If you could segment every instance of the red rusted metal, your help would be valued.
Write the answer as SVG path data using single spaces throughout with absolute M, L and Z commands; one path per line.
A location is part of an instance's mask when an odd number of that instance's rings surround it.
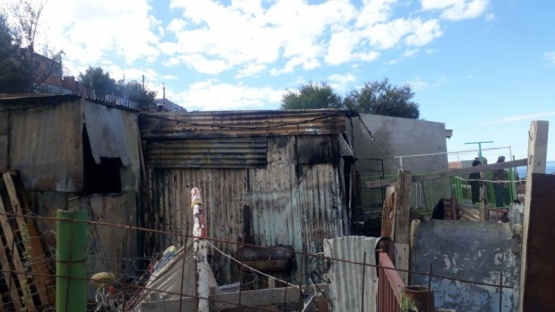
M 383 312 L 400 312 L 401 310 L 402 292 L 405 286 L 400 276 L 396 270 L 389 256 L 386 252 L 379 252 L 379 266 L 380 264 L 378 283 L 378 311 Z

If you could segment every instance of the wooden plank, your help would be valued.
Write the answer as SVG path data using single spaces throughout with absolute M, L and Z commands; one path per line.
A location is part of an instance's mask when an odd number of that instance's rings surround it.
M 398 178 L 399 192 L 397 193 L 395 219 L 394 242 L 396 243 L 409 244 L 410 224 L 409 225 L 410 213 L 410 197 L 413 177 L 411 172 L 407 170 L 399 170 Z
M 457 169 L 451 169 L 443 171 L 427 174 L 421 175 L 417 175 L 413 176 L 412 182 L 419 182 L 438 179 L 450 177 L 454 176 L 465 175 L 475 172 L 482 172 L 508 168 L 515 167 L 526 166 L 528 162 L 527 158 L 518 160 L 500 163 L 496 163 L 488 165 L 467 168 Z M 368 188 L 374 188 L 386 186 L 390 185 L 397 181 L 397 179 L 386 179 L 384 180 L 369 181 L 364 184 Z
M 395 183 L 388 187 L 386 191 L 386 198 L 383 204 L 382 216 L 381 237 L 387 237 L 393 239 L 394 228 L 395 212 L 395 205 L 397 189 L 397 184 Z
M 525 296 L 527 292 L 528 274 L 527 256 L 528 252 L 528 236 L 530 224 L 531 209 L 535 208 L 533 193 L 533 174 L 541 173 L 544 174 L 546 169 L 549 123 L 546 121 L 532 121 L 530 127 L 528 147 L 527 174 L 526 181 L 525 210 L 524 208 L 522 231 L 523 235 L 522 242 L 521 271 L 520 282 L 520 312 L 527 311 L 526 307 L 529 301 Z M 548 248 L 546 245 L 542 248 Z
M 34 249 L 32 241 L 39 238 L 35 230 L 34 236 L 31 230 L 35 227 L 29 228 L 28 223 L 23 216 L 25 213 L 20 203 L 15 186 L 14 181 L 9 173 L 3 173 L 4 182 L 12 205 L 13 212 L 16 214 L 16 220 L 25 250 L 30 260 L 31 273 L 34 283 L 37 288 L 42 307 L 49 304 L 45 289 L 44 276 L 40 276 L 45 273 L 39 269 L 47 264 L 41 247 L 40 250 Z M 33 312 L 35 308 L 34 304 L 31 308 L 27 307 Z M 30 236 L 25 238 L 24 235 Z M 40 246 L 40 240 L 38 245 Z
M 247 307 L 264 306 L 275 304 L 283 304 L 285 299 L 288 302 L 298 302 L 300 299 L 300 293 L 298 288 L 294 287 L 281 287 L 279 288 L 272 288 L 241 292 L 241 304 Z M 238 308 L 239 304 L 239 292 L 233 293 L 210 295 L 210 311 L 217 311 Z M 143 303 L 141 307 L 146 311 L 179 311 L 180 299 L 172 299 L 168 300 Z M 183 298 L 181 305 L 181 311 L 196 311 L 196 298 Z M 302 286 L 305 291 L 311 291 L 315 288 L 327 293 L 329 292 L 329 285 L 324 283 L 315 286 L 311 285 Z
M 42 245 L 39 233 L 34 219 L 29 218 L 25 218 L 29 235 L 31 238 L 31 248 L 30 255 L 34 262 L 32 268 L 34 272 L 35 268 L 38 275 L 34 276 L 35 283 L 39 289 L 39 295 L 41 295 L 41 300 L 43 305 L 55 305 L 55 287 L 47 288 L 50 285 L 55 286 L 55 278 L 48 266 L 48 260 Z M 14 175 L 12 173 L 13 178 L 17 178 L 17 182 L 19 187 L 23 214 L 27 214 L 31 212 L 31 208 L 28 202 L 28 200 L 24 191 L 24 187 L 19 174 Z M 14 187 L 16 181 L 12 180 Z M 46 301 L 42 300 L 46 297 Z M 41 292 L 45 292 L 42 295 Z
M 9 250 L 12 255 L 12 261 L 14 270 L 22 272 L 25 272 L 25 270 L 18 251 L 17 248 L 14 248 L 15 238 L 13 234 L 10 226 L 7 219 L 6 210 L 1 197 L 0 200 L 0 214 L 4 217 L 0 219 L 2 229 L 7 242 L 7 246 Z M 16 288 L 16 296 L 12 298 L 14 305 L 21 307 L 21 303 L 20 300 L 25 300 L 24 306 L 34 308 L 34 305 L 32 299 L 32 295 L 29 286 L 27 282 L 26 275 L 21 273 L 17 274 L 20 286 L 23 294 L 23 298 L 19 298 Z

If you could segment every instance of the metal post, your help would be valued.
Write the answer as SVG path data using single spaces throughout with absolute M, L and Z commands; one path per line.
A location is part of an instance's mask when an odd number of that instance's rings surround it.
M 482 144 L 490 143 L 494 143 L 494 141 L 481 141 L 477 142 L 468 142 L 464 144 L 478 144 L 479 154 L 479 159 L 481 163 L 483 163 L 482 148 Z
M 87 277 L 87 210 L 57 210 L 56 233 L 57 244 L 56 251 L 56 312 L 82 312 L 86 311 L 87 301 L 87 286 L 88 282 Z
M 209 312 L 209 299 L 210 291 L 208 278 L 209 274 L 207 259 L 207 248 L 206 241 L 202 238 L 206 238 L 205 214 L 203 204 L 201 190 L 195 187 L 191 191 L 191 203 L 193 210 L 194 223 L 193 230 L 193 236 L 194 256 L 197 263 L 197 284 L 198 306 L 198 312 Z

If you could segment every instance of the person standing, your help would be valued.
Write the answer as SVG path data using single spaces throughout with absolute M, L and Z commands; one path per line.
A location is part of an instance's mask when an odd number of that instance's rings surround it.
M 494 186 L 496 203 L 496 207 L 504 207 L 504 201 L 505 183 L 504 183 L 507 179 L 507 175 L 506 171 L 502 168 L 496 170 L 494 170 L 493 173 Z M 504 156 L 499 156 L 497 163 L 501 163 L 506 161 Z
M 474 172 L 469 175 L 469 183 L 471 187 L 472 202 L 473 204 L 481 202 L 480 201 L 480 181 L 476 181 L 480 179 L 480 172 Z M 480 166 L 481 164 L 480 160 L 477 159 L 473 161 L 472 166 L 475 167 Z

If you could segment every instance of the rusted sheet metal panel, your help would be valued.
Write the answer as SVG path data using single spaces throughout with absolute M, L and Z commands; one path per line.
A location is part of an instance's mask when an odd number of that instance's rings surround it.
M 178 113 L 155 113 L 141 114 L 140 120 L 141 135 L 143 139 L 168 138 L 230 136 L 234 137 L 241 136 L 251 137 L 256 136 L 301 135 L 313 135 L 338 134 L 345 131 L 345 111 L 325 109 L 326 110 L 258 111 L 234 111 L 212 112 Z
M 82 132 L 83 124 L 80 100 L 48 105 L 43 105 L 23 110 L 15 110 L 10 112 L 9 149 L 10 168 L 20 170 L 26 189 L 31 190 L 70 192 L 80 191 L 83 187 L 83 173 Z
M 157 168 L 262 168 L 266 167 L 267 161 L 267 138 L 213 138 L 211 139 L 194 139 L 153 142 L 148 142 L 146 152 L 147 166 Z
M 89 139 L 94 160 L 99 165 L 101 161 L 100 157 L 111 158 L 119 158 L 124 166 L 131 166 L 131 159 L 127 139 L 129 135 L 136 137 L 136 133 L 127 133 L 124 119 L 130 114 L 124 111 L 89 102 L 85 102 L 83 106 L 83 112 L 87 132 Z
M 202 188 L 204 193 L 209 237 L 240 243 L 245 236 L 245 242 L 264 246 L 291 245 L 298 251 L 303 250 L 310 253 L 321 252 L 323 239 L 345 235 L 344 224 L 341 177 L 340 170 L 331 164 L 296 165 L 296 137 L 268 137 L 268 164 L 266 169 L 149 169 L 151 185 L 152 210 L 144 217 L 152 222 L 152 228 L 182 233 L 192 221 L 189 193 L 190 189 L 196 186 Z M 168 236 L 166 240 L 150 242 L 158 249 L 171 244 L 182 244 L 182 239 L 176 236 Z M 233 268 L 227 268 L 228 260 L 216 255 L 216 259 L 223 269 L 223 280 L 230 279 Z M 231 255 L 236 252 L 237 244 L 216 244 Z M 338 136 L 328 136 L 336 140 Z M 302 258 L 297 256 L 298 264 Z
M 363 265 L 355 264 L 334 260 L 332 260 L 330 269 L 326 274 L 330 281 L 330 296 L 333 303 L 334 311 L 362 311 L 362 305 L 364 304 L 364 311 L 372 312 L 376 311 L 377 273 L 375 267 L 367 266 L 363 271 Z M 342 237 L 324 240 L 324 256 L 353 262 L 366 263 L 370 265 L 376 265 L 375 251 L 379 238 L 373 237 L 351 236 Z M 366 253 L 366 261 L 363 254 Z
M 555 311 L 555 292 L 552 285 L 555 278 L 555 266 L 553 266 L 553 259 L 555 259 L 555 252 L 552 246 L 555 236 L 555 229 L 553 226 L 553 220 L 555 220 L 555 211 L 554 207 L 555 199 L 555 175 L 539 174 L 532 174 L 532 197 L 530 210 L 526 265 L 526 272 L 523 305 L 523 311 Z

